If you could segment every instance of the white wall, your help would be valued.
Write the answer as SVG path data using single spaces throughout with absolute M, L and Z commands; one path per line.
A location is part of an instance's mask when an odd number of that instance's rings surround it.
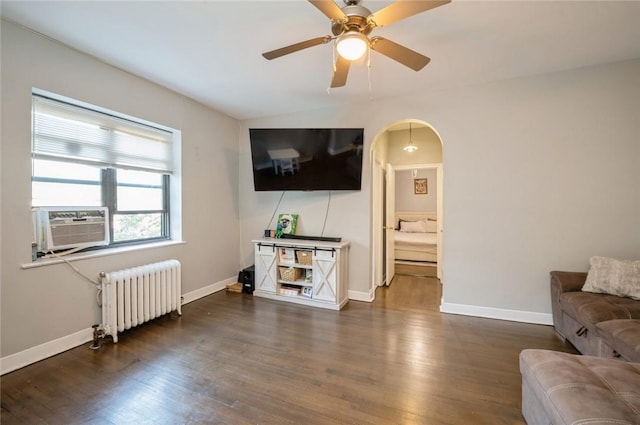
M 395 174 L 395 206 L 396 211 L 433 212 L 437 211 L 437 169 L 416 169 L 416 177 L 413 176 L 413 170 L 397 170 Z M 427 194 L 415 194 L 414 183 L 415 178 L 427 178 Z
M 430 123 L 442 138 L 444 177 L 444 275 L 443 306 L 446 310 L 490 315 L 495 312 L 542 321 L 550 321 L 549 271 L 556 269 L 587 271 L 589 257 L 595 254 L 640 259 L 640 144 L 637 139 L 640 132 L 640 60 L 602 66 L 430 93 L 424 97 L 417 96 L 373 101 L 341 108 L 245 121 L 241 129 L 240 190 L 241 245 L 246 263 L 251 261 L 251 237 L 259 237 L 279 197 L 280 193 L 254 193 L 252 185 L 248 133 L 249 127 L 319 127 L 362 126 L 365 130 L 365 153 L 371 146 L 372 140 L 390 124 L 408 117 Z M 362 192 L 334 194 L 326 233 L 352 241 L 349 288 L 353 292 L 365 294 L 370 286 L 370 165 L 365 163 Z M 323 220 L 327 193 L 287 193 L 281 211 L 299 212 L 304 225 L 301 234 L 317 234 Z
M 85 275 L 97 277 L 100 271 L 109 271 L 175 257 L 183 263 L 183 293 L 188 293 L 236 276 L 240 266 L 237 255 L 239 230 L 238 217 L 238 122 L 175 93 L 127 73 L 10 23 L 2 21 L 2 59 L 1 230 L 2 234 L 1 249 L 1 353 L 2 357 L 90 328 L 92 324 L 99 323 L 100 311 L 95 300 L 95 289 L 64 264 L 24 270 L 20 266 L 31 261 L 30 115 L 32 86 L 45 90 L 182 130 L 182 235 L 186 244 L 73 262 Z

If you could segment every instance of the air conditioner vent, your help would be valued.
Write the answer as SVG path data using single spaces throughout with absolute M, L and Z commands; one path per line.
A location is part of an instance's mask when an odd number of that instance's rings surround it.
M 55 250 L 108 245 L 109 241 L 108 216 L 108 209 L 104 207 L 90 207 L 79 209 L 60 207 L 42 207 L 34 209 L 34 218 L 36 226 L 36 233 L 39 252 L 45 252 Z

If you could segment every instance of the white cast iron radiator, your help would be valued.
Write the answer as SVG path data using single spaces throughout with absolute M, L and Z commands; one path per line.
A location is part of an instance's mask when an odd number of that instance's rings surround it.
M 115 344 L 118 340 L 117 333 L 131 328 L 165 314 L 175 311 L 181 316 L 181 266 L 178 260 L 167 260 L 165 261 L 113 272 L 101 274 L 102 280 L 102 327 L 105 335 L 111 335 Z

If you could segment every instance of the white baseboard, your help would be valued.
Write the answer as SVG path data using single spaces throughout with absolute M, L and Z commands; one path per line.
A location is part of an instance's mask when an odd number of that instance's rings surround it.
M 2 375 L 68 350 L 93 340 L 93 330 L 91 327 L 60 338 L 42 344 L 11 355 L 0 358 L 0 374 Z
M 552 314 L 493 308 L 479 306 L 448 303 L 442 301 L 440 308 L 440 313 L 454 314 L 478 317 L 520 322 L 526 323 L 548 325 L 553 325 L 553 321 Z M 373 290 L 366 292 L 349 290 L 348 295 L 349 299 L 357 301 L 370 302 L 374 302 Z
M 183 294 L 182 299 L 182 305 L 189 303 L 222 290 L 225 290 L 228 284 L 232 284 L 237 282 L 237 277 L 233 277 L 212 284 L 187 293 Z
M 367 302 L 373 302 L 374 298 L 372 290 L 368 292 L 357 291 L 349 290 L 348 293 L 348 298 L 351 300 Z
M 440 307 L 440 312 L 446 313 L 496 319 L 519 322 L 546 325 L 553 325 L 553 321 L 552 314 L 503 309 L 461 304 L 447 303 L 443 301 Z
M 90 327 L 74 333 L 27 349 L 17 353 L 0 358 L 0 376 L 58 354 L 86 343 L 93 340 L 93 328 Z M 225 289 L 227 284 L 236 282 L 238 278 L 234 277 L 223 280 L 188 293 L 182 295 L 183 300 L 182 305 L 219 291 Z

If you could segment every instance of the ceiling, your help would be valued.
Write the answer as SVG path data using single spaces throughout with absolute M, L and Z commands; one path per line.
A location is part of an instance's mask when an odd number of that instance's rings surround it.
M 248 119 L 340 105 L 563 70 L 640 57 L 640 1 L 469 1 L 459 0 L 375 30 L 372 34 L 382 36 L 424 54 L 433 60 L 422 70 L 415 72 L 373 51 L 369 70 L 364 60 L 352 66 L 346 86 L 328 91 L 332 73 L 333 48 L 331 43 L 310 48 L 270 61 L 263 58 L 260 53 L 312 38 L 331 34 L 329 19 L 307 1 L 245 1 L 54 1 L 2 0 L 2 16 L 118 67 L 178 92 L 238 119 Z M 362 4 L 373 12 L 391 3 L 391 1 L 363 0 Z

